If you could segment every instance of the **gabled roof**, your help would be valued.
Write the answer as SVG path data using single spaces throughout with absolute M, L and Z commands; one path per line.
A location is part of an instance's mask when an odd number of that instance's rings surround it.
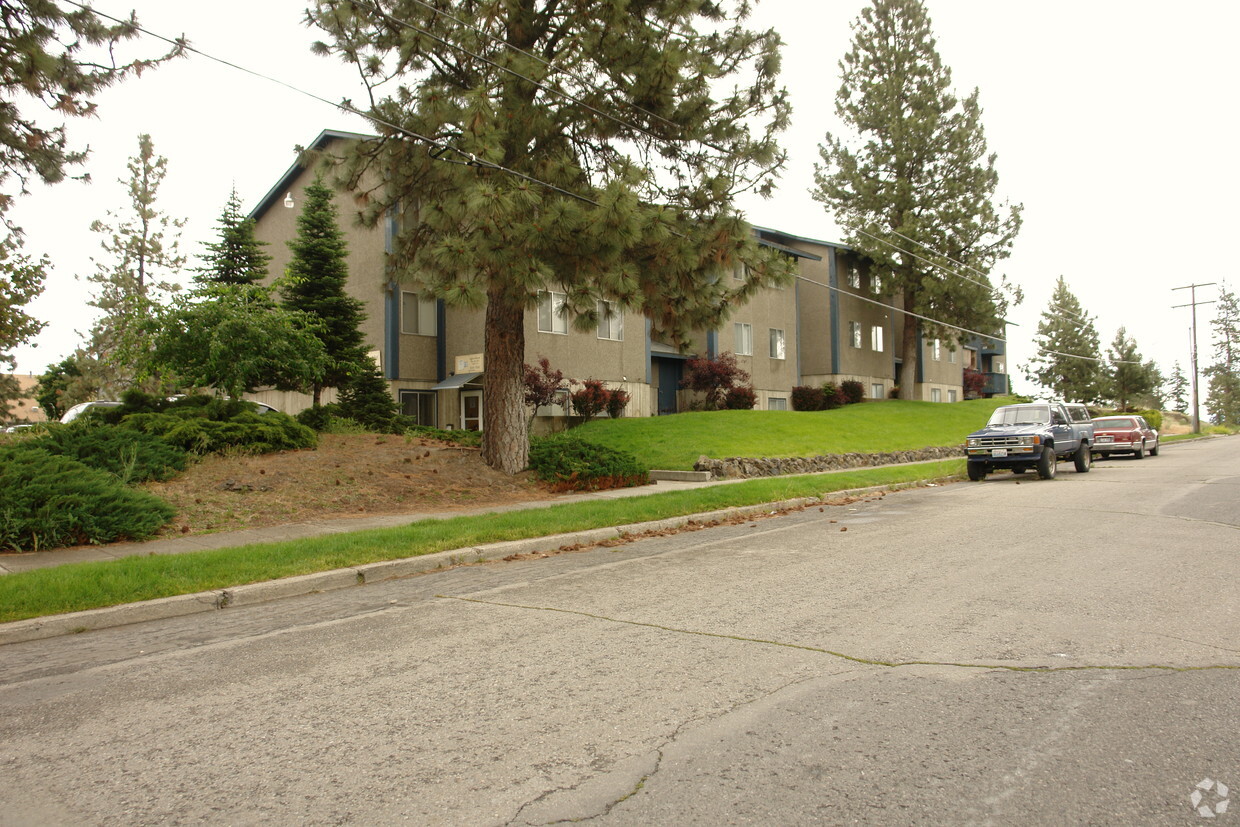
M 292 183 L 306 168 L 299 158 L 284 174 L 259 202 L 255 208 L 250 212 L 249 217 L 257 221 L 282 195 L 288 191 Z M 366 140 L 375 136 L 357 133 L 325 129 L 305 148 L 312 150 L 321 150 L 334 140 Z

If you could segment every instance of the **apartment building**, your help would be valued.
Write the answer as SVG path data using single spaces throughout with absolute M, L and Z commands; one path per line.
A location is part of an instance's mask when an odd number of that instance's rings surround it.
M 768 228 L 754 228 L 759 242 L 797 260 L 798 276 L 788 287 L 765 289 L 731 314 L 717 330 L 697 331 L 688 354 L 653 338 L 646 318 L 603 302 L 598 324 L 583 332 L 559 312 L 565 297 L 553 289 L 545 291 L 525 317 L 526 363 L 545 357 L 568 378 L 599 380 L 630 393 L 626 416 L 653 416 L 685 410 L 691 399 L 680 387 L 687 358 L 734 353 L 739 366 L 750 374 L 760 409 L 790 410 L 793 386 L 859 380 L 870 398 L 885 399 L 902 379 L 898 348 L 903 322 L 881 274 L 845 245 L 792 235 Z M 349 220 L 355 208 L 349 193 L 340 193 L 337 203 L 349 250 L 350 294 L 362 301 L 368 317 L 362 331 L 403 412 L 430 426 L 480 429 L 484 402 L 482 387 L 484 311 L 447 306 L 418 283 L 392 280 L 384 262 L 396 227 L 362 228 Z M 283 273 L 290 256 L 286 242 L 294 237 L 303 189 L 314 180 L 314 173 L 295 163 L 252 211 L 258 240 L 268 243 L 272 274 Z M 962 398 L 961 371 L 968 362 L 963 351 L 940 341 L 926 341 L 915 378 L 918 398 L 946 402 Z M 292 413 L 310 404 L 299 395 L 268 392 L 258 398 Z M 311 145 L 314 150 L 365 136 L 325 130 Z M 542 419 L 564 415 L 556 406 L 539 411 Z M 742 278 L 741 272 L 718 276 Z

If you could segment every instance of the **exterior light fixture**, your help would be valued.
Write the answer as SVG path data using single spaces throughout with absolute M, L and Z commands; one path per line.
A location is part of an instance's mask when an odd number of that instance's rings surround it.
M 294 201 L 291 192 L 287 193 L 283 202 L 285 207 L 291 209 L 294 207 Z

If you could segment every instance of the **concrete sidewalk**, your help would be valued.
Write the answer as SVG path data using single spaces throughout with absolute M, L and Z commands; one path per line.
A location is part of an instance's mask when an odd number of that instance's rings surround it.
M 638 487 L 552 496 L 545 499 L 502 506 L 347 518 L 295 523 L 261 528 L 138 542 L 115 543 L 102 546 L 83 546 L 28 553 L 0 554 L 0 575 L 73 563 L 113 560 L 131 556 L 175 554 L 289 540 L 372 529 L 402 526 L 421 519 L 438 519 L 541 508 L 559 504 L 595 500 L 607 500 L 664 493 L 746 481 L 741 479 L 694 482 L 660 480 L 652 484 Z

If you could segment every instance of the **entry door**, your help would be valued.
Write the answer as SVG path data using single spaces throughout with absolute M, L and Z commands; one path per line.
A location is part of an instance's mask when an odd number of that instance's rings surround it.
M 461 391 L 461 412 L 462 428 L 466 430 L 482 431 L 482 390 Z
M 658 374 L 658 413 L 662 415 L 676 413 L 678 409 L 677 400 L 677 393 L 682 376 L 682 364 L 681 360 L 665 359 L 657 359 L 656 363 Z

